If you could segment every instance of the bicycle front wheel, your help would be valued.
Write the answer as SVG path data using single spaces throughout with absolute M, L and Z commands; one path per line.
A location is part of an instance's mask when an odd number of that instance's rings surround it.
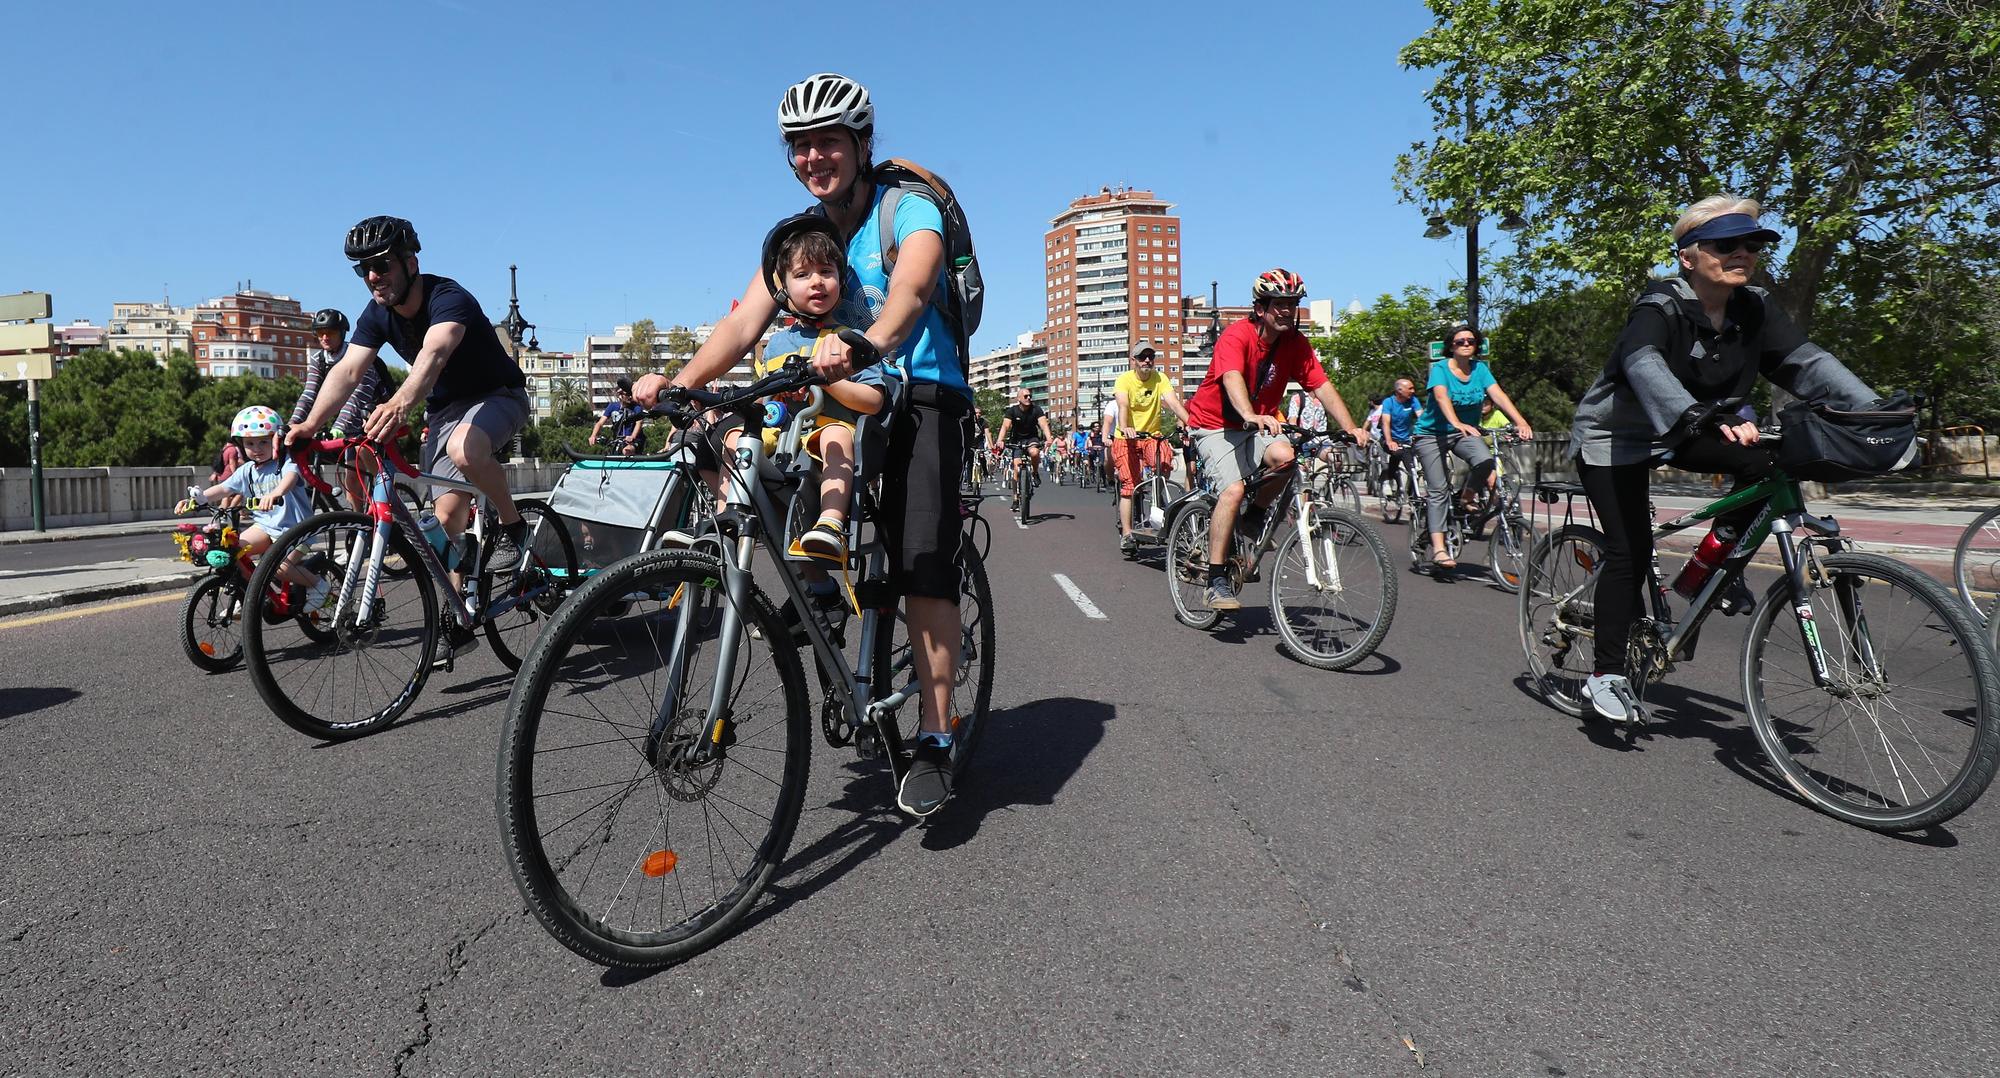
M 1581 525 L 1565 525 L 1535 544 L 1523 572 L 1518 605 L 1519 634 L 1530 674 L 1544 699 L 1563 713 L 1580 717 L 1584 714 L 1584 683 L 1592 671 L 1595 630 L 1594 609 L 1597 575 L 1603 564 L 1604 536 L 1595 530 Z
M 740 604 L 731 604 L 723 565 L 711 556 L 680 550 L 657 550 L 624 559 L 596 575 L 566 602 L 529 650 L 508 702 L 499 759 L 496 800 L 505 856 L 520 893 L 546 930 L 574 953 L 608 967 L 658 968 L 715 946 L 749 910 L 780 867 L 794 833 L 807 787 L 812 709 L 802 665 L 781 617 L 753 583 Z M 709 711 L 720 687 L 723 713 Z M 616 603 L 627 608 L 623 617 L 607 615 Z
M 413 703 L 429 675 L 438 637 L 438 600 L 428 572 L 398 579 L 384 571 L 372 600 L 364 602 L 356 578 L 346 612 L 328 609 L 274 622 L 260 615 L 241 618 L 248 667 L 260 697 L 279 719 L 299 732 L 328 741 L 351 739 L 393 722 Z M 282 535 L 259 561 L 246 595 L 266 598 L 287 585 L 281 576 L 285 563 L 298 553 L 295 575 L 304 573 L 330 584 L 329 601 L 338 596 L 350 569 L 364 569 L 376 523 L 365 513 L 334 512 L 313 516 Z M 390 553 L 415 566 L 419 556 L 399 531 L 390 532 Z M 292 591 L 302 600 L 310 585 L 300 583 Z
M 481 610 L 487 612 L 483 629 L 497 657 L 511 670 L 519 670 L 522 658 L 545 623 L 561 605 L 569 587 L 579 577 L 574 544 L 561 517 L 540 500 L 522 499 L 515 503 L 528 527 L 526 561 L 518 566 L 489 565 L 479 582 Z M 492 613 L 496 603 L 513 604 L 496 615 Z
M 242 658 L 243 648 L 238 622 L 241 614 L 241 599 L 226 588 L 221 577 L 211 574 L 198 581 L 183 603 L 181 640 L 188 658 L 206 672 L 217 673 L 232 669 Z
M 1984 621 L 1991 621 L 2000 600 L 2000 506 L 1980 514 L 1961 534 L 1955 546 L 1953 565 L 1954 580 L 1959 597 Z
M 1787 581 L 1780 580 L 1766 594 L 1747 633 L 1743 664 L 1744 692 L 1752 728 L 1771 763 L 1793 790 L 1815 808 L 1851 823 L 1881 831 L 1914 831 L 1949 820 L 1974 802 L 1990 783 L 2000 759 L 2000 674 L 1971 613 L 1940 585 L 1905 564 L 1878 555 L 1843 553 L 1820 558 L 1824 574 L 1810 585 L 1811 618 L 1797 619 Z M 1827 685 L 1815 682 L 1810 640 L 1825 662 Z
M 1357 515 L 1340 509 L 1315 509 L 1307 539 L 1296 525 L 1290 526 L 1276 550 L 1270 588 L 1270 612 L 1286 652 L 1307 665 L 1326 670 L 1345 670 L 1374 652 L 1390 628 L 1397 601 L 1397 578 L 1381 536 Z

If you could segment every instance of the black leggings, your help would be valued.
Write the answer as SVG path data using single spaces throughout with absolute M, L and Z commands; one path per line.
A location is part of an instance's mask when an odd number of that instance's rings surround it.
M 1631 626 L 1642 607 L 1641 580 L 1653 554 L 1648 472 L 1663 461 L 1650 461 L 1626 465 L 1594 466 L 1578 462 L 1579 475 L 1604 536 L 1603 564 L 1594 596 L 1595 641 L 1592 668 L 1597 672 L 1623 672 Z M 1672 462 L 1676 467 L 1699 473 L 1733 475 L 1732 491 L 1770 476 L 1775 468 L 1773 451 L 1760 446 L 1745 446 L 1724 441 L 1717 431 L 1683 443 Z M 1717 518 L 1741 532 L 1755 516 L 1754 507 Z

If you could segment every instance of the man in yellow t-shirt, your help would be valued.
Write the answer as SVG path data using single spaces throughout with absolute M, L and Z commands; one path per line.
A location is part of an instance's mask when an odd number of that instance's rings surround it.
M 1118 377 L 1113 389 L 1119 419 L 1111 449 L 1120 479 L 1121 551 L 1130 556 L 1137 543 L 1132 531 L 1133 495 L 1144 467 L 1164 468 L 1169 458 L 1161 430 L 1161 406 L 1171 410 L 1185 427 L 1188 422 L 1186 410 L 1171 379 L 1157 368 L 1154 348 L 1140 345 L 1131 352 L 1132 369 Z

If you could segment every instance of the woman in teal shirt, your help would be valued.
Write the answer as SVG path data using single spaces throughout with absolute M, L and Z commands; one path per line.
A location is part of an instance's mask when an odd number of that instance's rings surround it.
M 1481 403 L 1489 400 L 1514 424 L 1521 439 L 1532 439 L 1533 431 L 1478 354 L 1483 338 L 1468 325 L 1458 325 L 1447 334 L 1447 358 L 1431 363 L 1426 392 L 1433 400 L 1416 422 L 1414 444 L 1427 489 L 1427 515 L 1434 568 L 1445 570 L 1456 569 L 1456 561 L 1447 555 L 1442 528 L 1447 512 L 1447 476 L 1443 455 L 1448 451 L 1460 457 L 1472 471 L 1466 486 L 1481 482 L 1490 486 L 1494 479 L 1493 462 L 1480 436 Z

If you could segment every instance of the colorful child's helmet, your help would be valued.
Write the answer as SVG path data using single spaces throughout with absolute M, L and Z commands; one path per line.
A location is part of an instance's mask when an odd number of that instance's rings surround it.
M 231 437 L 263 437 L 276 434 L 283 429 L 283 422 L 277 413 L 268 406 L 254 405 L 245 408 L 238 413 L 231 424 Z

